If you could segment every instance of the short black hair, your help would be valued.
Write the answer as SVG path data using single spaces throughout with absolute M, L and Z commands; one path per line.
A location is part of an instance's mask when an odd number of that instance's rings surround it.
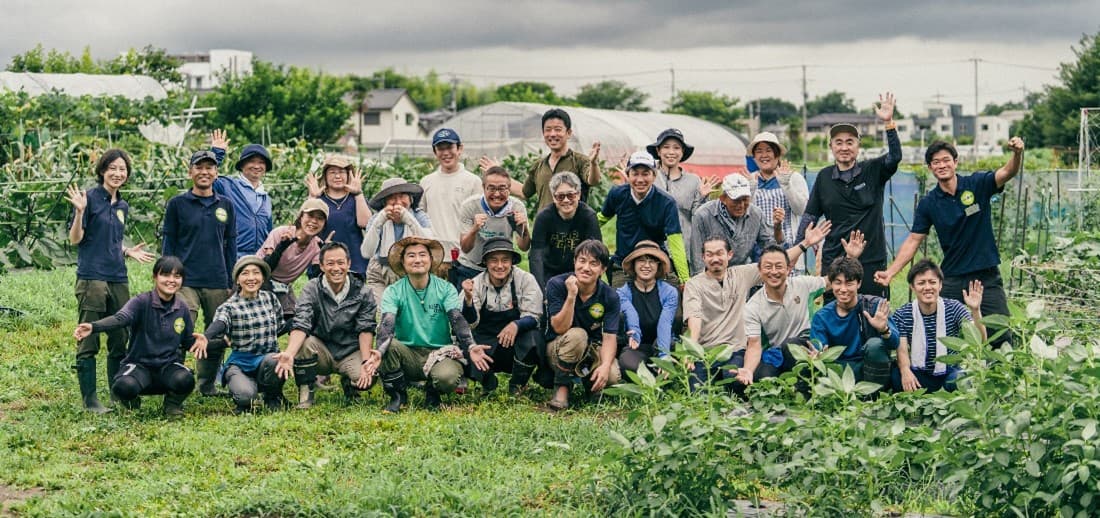
M 510 180 L 511 180 L 510 173 L 504 168 L 500 166 L 492 166 L 483 173 L 482 176 L 483 184 L 488 177 L 493 175 L 502 176 Z
M 610 265 L 610 253 L 608 248 L 602 241 L 595 239 L 588 239 L 578 244 L 574 251 L 574 258 L 584 255 L 597 259 L 601 263 L 606 270 Z
M 705 245 L 710 242 L 715 241 L 721 241 L 723 244 L 726 251 L 728 252 L 732 251 L 731 245 L 728 239 L 724 236 L 715 234 L 707 236 L 701 243 L 700 246 L 700 253 L 705 252 Z
M 186 277 L 184 266 L 182 262 L 177 256 L 162 256 L 156 260 L 152 269 L 154 277 L 163 274 L 174 274 L 178 273 L 182 277 Z
M 332 250 L 337 249 L 342 250 L 350 261 L 350 253 L 348 247 L 343 243 L 336 241 L 331 241 L 324 244 L 320 249 L 318 257 L 319 262 L 323 263 L 326 253 Z
M 930 165 L 934 155 L 941 151 L 946 151 L 951 155 L 952 159 L 958 159 L 958 154 L 956 148 L 951 144 L 945 141 L 935 141 L 928 146 L 925 153 L 925 164 Z
M 828 277 L 829 281 L 831 282 L 842 276 L 848 281 L 855 281 L 861 284 L 863 275 L 863 268 L 860 262 L 855 259 L 844 256 L 836 259 L 832 262 L 829 268 Z
M 761 263 L 764 255 L 770 253 L 778 253 L 783 255 L 787 260 L 788 267 L 790 264 L 790 258 L 787 254 L 785 248 L 778 244 L 770 244 L 763 249 L 760 254 L 760 258 L 758 260 L 758 268 Z
M 932 260 L 928 258 L 925 258 L 918 261 L 911 266 L 907 276 L 907 282 L 911 285 L 913 284 L 914 280 L 918 275 L 931 271 L 937 276 L 940 281 L 943 281 L 944 276 L 940 267 Z
M 127 173 L 127 181 L 132 168 L 132 161 L 127 152 L 121 149 L 114 148 L 106 151 L 98 160 L 95 167 L 95 171 L 97 184 L 102 185 L 104 182 L 104 174 L 110 164 L 120 158 L 125 161 Z
M 568 113 L 562 109 L 558 108 L 553 108 L 548 110 L 542 115 L 541 122 L 542 127 L 545 127 L 546 122 L 551 119 L 558 119 L 563 122 L 567 130 L 571 130 L 571 119 Z

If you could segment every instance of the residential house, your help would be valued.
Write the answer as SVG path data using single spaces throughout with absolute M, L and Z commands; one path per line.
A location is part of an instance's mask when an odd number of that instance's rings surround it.
M 225 49 L 215 49 L 205 53 L 198 53 L 184 54 L 173 56 L 182 60 L 183 64 L 179 68 L 179 72 L 184 76 L 184 84 L 187 89 L 195 91 L 208 91 L 219 87 L 225 78 L 237 78 L 243 76 L 251 75 L 253 54 L 248 51 Z
M 370 90 L 362 101 L 350 95 L 345 97 L 346 101 L 352 103 L 355 107 L 348 124 L 348 133 L 342 141 L 346 146 L 351 144 L 369 149 L 381 149 L 391 142 L 427 138 L 427 131 L 421 127 L 419 109 L 406 90 L 399 88 Z

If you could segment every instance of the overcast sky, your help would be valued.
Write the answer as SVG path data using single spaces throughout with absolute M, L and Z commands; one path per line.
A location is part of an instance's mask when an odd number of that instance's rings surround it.
M 39 44 L 76 53 L 89 44 L 95 57 L 109 57 L 128 48 L 150 44 L 178 53 L 230 48 L 252 51 L 261 59 L 341 73 L 367 74 L 385 66 L 416 75 L 433 69 L 444 75 L 455 74 L 480 86 L 535 79 L 553 84 L 563 94 L 573 94 L 580 85 L 606 78 L 620 79 L 651 94 L 653 108 L 664 108 L 672 86 L 672 68 L 677 89 L 712 90 L 744 99 L 775 96 L 797 103 L 801 97 L 801 65 L 806 65 L 810 98 L 834 89 L 846 91 L 860 107 L 870 106 L 881 90 L 895 91 L 901 111 L 910 112 L 939 94 L 944 101 L 960 102 L 969 113 L 974 107 L 974 57 L 984 60 L 978 67 L 979 104 L 1021 99 L 1025 88 L 1034 91 L 1054 80 L 1058 63 L 1073 60 L 1072 48 L 1083 34 L 1100 32 L 1100 0 L 1017 0 L 952 2 L 934 0 L 884 7 L 895 2 L 855 0 L 807 1 L 707 0 L 703 1 L 475 0 L 466 2 L 317 0 L 307 1 L 168 0 L 147 2 L 108 0 L 3 0 L 5 14 L 0 20 L 0 61 Z

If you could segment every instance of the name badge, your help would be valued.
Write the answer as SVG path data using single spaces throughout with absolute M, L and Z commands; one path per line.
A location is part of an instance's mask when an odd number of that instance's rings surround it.
M 861 190 L 866 187 L 866 183 L 860 183 L 854 187 L 854 190 L 857 191 Z
M 976 204 L 967 207 L 964 211 L 965 215 L 969 217 L 980 212 L 980 206 Z

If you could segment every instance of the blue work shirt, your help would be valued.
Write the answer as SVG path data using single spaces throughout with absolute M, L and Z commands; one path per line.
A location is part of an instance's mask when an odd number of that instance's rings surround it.
M 813 315 L 810 332 L 811 340 L 818 349 L 835 346 L 842 346 L 846 350 L 837 360 L 846 362 L 863 361 L 862 345 L 872 338 L 882 338 L 889 349 L 896 349 L 899 341 L 899 333 L 894 323 L 888 319 L 887 324 L 890 333 L 890 337 L 884 337 L 868 323 L 863 314 L 863 310 L 873 315 L 880 304 L 889 304 L 885 299 L 869 295 L 860 295 L 855 307 L 843 318 L 838 314 L 835 300 L 827 304 Z
M 128 282 L 127 271 L 122 250 L 125 222 L 128 218 L 129 206 L 120 193 L 116 201 L 112 204 L 110 193 L 100 185 L 86 191 L 87 205 L 82 217 L 83 237 L 78 245 L 77 268 L 77 279 L 122 283 Z M 75 212 L 70 217 L 70 223 Z
M 163 222 L 162 232 L 163 238 L 162 255 L 175 255 L 181 259 L 185 271 L 184 286 L 196 288 L 229 288 L 233 286 L 231 270 L 237 258 L 234 207 L 230 201 L 216 194 L 208 197 L 198 197 L 191 190 L 172 198 L 167 204 Z
M 954 196 L 947 194 L 938 185 L 926 194 L 917 205 L 911 230 L 915 234 L 927 234 L 934 225 L 943 252 L 942 270 L 945 276 L 960 276 L 998 266 L 1000 259 L 994 236 L 991 218 L 991 196 L 1004 190 L 996 185 L 995 172 L 987 171 L 964 176 L 957 176 L 957 184 Z
M 257 254 L 273 227 L 273 211 L 270 197 L 262 185 L 258 190 L 246 179 L 239 174 L 235 176 L 219 176 L 212 186 L 216 193 L 229 199 L 236 211 L 236 226 L 237 254 L 233 262 L 243 256 Z M 215 154 L 218 165 L 222 165 L 226 150 L 213 147 L 209 149 Z
M 622 259 L 631 252 L 639 241 L 647 240 L 656 241 L 664 250 L 668 235 L 682 234 L 676 201 L 663 190 L 652 187 L 641 203 L 636 203 L 633 197 L 630 185 L 621 185 L 610 189 L 600 214 L 607 218 L 616 216 L 616 250 L 613 256 L 613 261 L 616 265 L 621 264 Z

